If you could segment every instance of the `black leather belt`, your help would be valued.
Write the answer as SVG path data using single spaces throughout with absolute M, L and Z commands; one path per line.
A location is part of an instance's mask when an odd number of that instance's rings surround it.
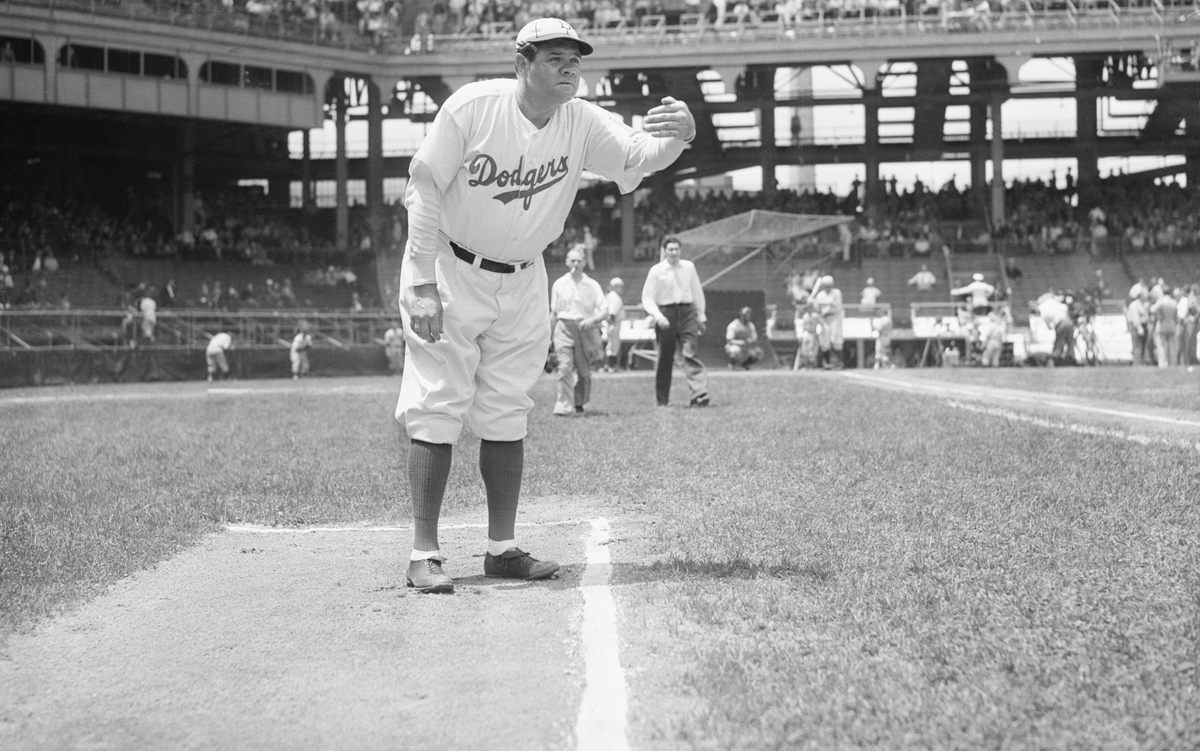
M 474 253 L 453 242 L 449 242 L 453 253 L 461 260 L 481 269 L 491 272 L 509 274 L 532 266 L 534 261 L 527 261 L 516 265 L 504 263 L 485 258 Z

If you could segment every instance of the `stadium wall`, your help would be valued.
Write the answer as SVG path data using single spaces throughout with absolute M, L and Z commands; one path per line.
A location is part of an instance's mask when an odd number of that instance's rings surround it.
M 203 380 L 206 376 L 205 351 L 198 349 L 161 348 L 117 349 L 2 351 L 0 355 L 0 388 L 6 388 L 106 383 L 188 381 Z M 372 345 L 338 349 L 310 349 L 311 376 L 315 377 L 382 375 L 389 373 L 384 347 Z M 289 378 L 291 374 L 288 349 L 279 347 L 232 349 L 227 354 L 231 379 Z

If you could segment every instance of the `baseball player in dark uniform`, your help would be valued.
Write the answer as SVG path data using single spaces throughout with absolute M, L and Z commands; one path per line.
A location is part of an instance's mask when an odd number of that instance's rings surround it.
M 453 592 L 453 581 L 443 570 L 437 523 L 455 444 L 466 428 L 481 440 L 479 464 L 486 491 L 489 519 L 485 575 L 531 580 L 553 577 L 559 564 L 537 560 L 516 546 L 515 528 L 531 389 L 542 372 L 550 339 L 548 285 L 542 252 L 562 231 L 584 169 L 615 181 L 623 192 L 633 191 L 644 175 L 671 165 L 695 134 L 695 122 L 685 103 L 666 97 L 646 114 L 641 131 L 628 127 L 597 106 L 578 98 L 582 59 L 594 49 L 562 20 L 542 17 L 524 26 L 516 37 L 515 78 L 468 83 L 446 100 L 414 158 L 405 198 L 411 225 L 401 272 L 400 297 L 408 354 L 396 414 L 410 438 L 409 471 L 415 530 L 406 583 L 422 592 Z

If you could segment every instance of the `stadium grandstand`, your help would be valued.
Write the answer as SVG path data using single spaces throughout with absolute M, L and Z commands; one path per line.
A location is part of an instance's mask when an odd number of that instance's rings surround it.
M 235 332 L 242 377 L 278 375 L 299 320 L 313 327 L 315 373 L 386 372 L 382 335 L 396 317 L 396 274 L 407 228 L 400 196 L 414 144 L 394 148 L 383 135 L 395 126 L 418 131 L 455 87 L 478 76 L 509 75 L 514 31 L 534 16 L 560 14 L 597 43 L 583 95 L 631 121 L 667 92 L 688 101 L 698 120 L 698 139 L 676 164 L 625 197 L 604 183 L 585 186 L 562 236 L 545 251 L 551 273 L 587 229 L 599 239 L 592 277 L 627 279 L 626 301 L 634 314 L 642 280 L 666 233 L 715 239 L 691 248 L 711 296 L 714 322 L 750 304 L 763 331 L 769 310 L 791 312 L 798 301 L 790 278 L 830 274 L 851 307 L 845 363 L 872 366 L 880 332 L 870 321 L 888 311 L 894 364 L 937 365 L 947 345 L 969 353 L 977 343 L 954 290 L 980 275 L 995 287 L 994 305 L 1009 315 L 1005 363 L 1045 362 L 1051 345 L 1030 303 L 1051 291 L 1071 294 L 1082 324 L 1075 362 L 1135 362 L 1123 324 L 1129 290 L 1139 282 L 1200 295 L 1200 115 L 1200 18 L 1191 4 L 1114 2 L 797 1 L 775 3 L 620 0 L 502 3 L 359 0 L 3 0 L 0 9 L 0 385 L 203 377 L 203 345 L 217 331 Z M 1074 120 L 1065 134 L 1010 132 L 1000 113 L 1006 102 L 1071 100 Z M 890 178 L 891 165 L 943 161 L 969 162 L 970 182 L 929 185 Z M 819 139 L 811 126 L 831 106 L 853 106 L 862 120 L 852 138 Z M 1035 178 L 1005 179 L 1007 161 L 1069 159 L 1074 169 Z M 816 187 L 816 165 L 859 164 L 862 178 L 841 192 Z M 1021 67 L 1037 57 L 1070 66 L 1066 86 L 1022 79 Z M 824 96 L 802 74 L 818 67 L 834 70 L 852 83 L 853 96 Z M 790 368 L 797 330 L 782 324 L 774 364 Z M 1138 171 L 1102 170 L 1105 160 L 1157 157 L 1159 166 Z M 734 189 L 729 174 L 758 170 L 761 189 Z M 854 308 L 869 278 L 882 292 L 878 307 Z M 158 311 L 153 337 L 138 327 L 147 296 Z M 749 244 L 736 240 L 744 224 L 774 226 Z M 908 283 L 922 264 L 939 280 L 930 290 Z M 329 126 L 335 134 L 331 153 L 314 148 L 313 134 Z M 1112 116 L 1126 102 L 1143 103 L 1137 116 Z M 705 339 L 706 356 L 721 360 L 715 332 Z M 365 131 L 365 145 L 347 143 L 352 128 Z M 819 227 L 801 219 L 838 217 Z

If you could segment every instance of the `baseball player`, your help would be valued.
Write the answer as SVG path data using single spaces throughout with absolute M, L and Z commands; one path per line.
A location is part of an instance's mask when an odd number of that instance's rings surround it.
M 625 316 L 623 295 L 625 286 L 623 280 L 619 277 L 613 277 L 609 283 L 609 291 L 605 298 L 606 311 L 607 315 L 604 328 L 606 360 L 604 368 L 605 372 L 615 372 L 619 366 L 621 346 L 620 331 Z
M 211 383 L 218 372 L 223 380 L 227 378 L 229 373 L 226 351 L 232 348 L 232 338 L 230 334 L 221 332 L 214 335 L 210 340 L 206 348 L 207 381 Z
M 821 363 L 824 368 L 842 369 L 842 361 L 844 311 L 842 293 L 835 285 L 834 278 L 829 274 L 820 278 L 815 286 L 809 299 L 821 320 L 822 324 L 818 331 Z
M 541 251 L 561 234 L 584 170 L 612 179 L 624 193 L 633 190 L 644 175 L 672 164 L 695 134 L 695 122 L 685 103 L 666 96 L 648 112 L 637 132 L 592 103 L 577 98 L 582 60 L 594 50 L 568 23 L 551 17 L 530 21 L 516 36 L 515 78 L 469 82 L 446 100 L 412 161 L 405 199 L 410 225 L 400 279 L 400 300 L 408 352 L 396 413 L 410 439 L 408 467 L 414 518 L 414 540 L 406 583 L 422 592 L 453 592 L 453 581 L 443 570 L 437 523 L 455 444 L 466 427 L 481 439 L 479 461 L 489 512 L 485 575 L 531 580 L 553 577 L 559 564 L 535 559 L 516 545 L 515 528 L 531 390 L 543 369 L 550 340 L 548 282 Z
M 293 380 L 297 380 L 302 377 L 307 376 L 310 368 L 309 351 L 312 346 L 312 337 L 307 323 L 302 322 L 290 345 L 290 361 Z

